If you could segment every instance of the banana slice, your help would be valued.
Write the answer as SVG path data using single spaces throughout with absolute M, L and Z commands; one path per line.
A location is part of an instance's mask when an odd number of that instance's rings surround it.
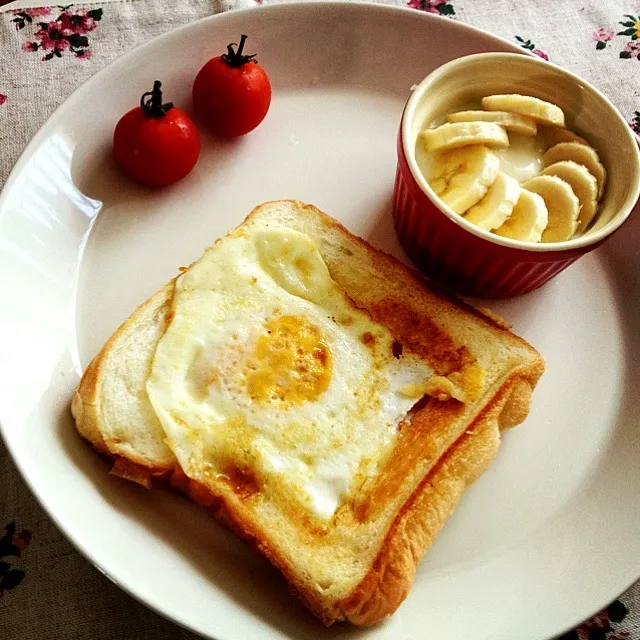
M 424 130 L 421 134 L 425 147 L 428 152 L 449 150 L 472 145 L 487 145 L 493 147 L 509 147 L 508 137 L 504 128 L 496 123 L 486 122 L 461 122 L 444 124 L 436 128 Z
M 483 107 L 490 111 L 505 111 L 515 113 L 529 117 L 538 122 L 555 125 L 563 127 L 565 123 L 564 112 L 560 108 L 553 104 L 531 96 L 526 96 L 518 94 L 506 94 L 504 95 L 494 95 L 483 98 L 482 103 Z
M 499 158 L 485 146 L 477 145 L 455 150 L 434 154 L 425 172 L 425 177 L 439 198 L 457 213 L 462 214 L 483 198 L 490 186 L 494 182 L 499 170 Z
M 465 219 L 488 231 L 498 228 L 509 218 L 519 198 L 521 189 L 518 181 L 502 172 L 498 172 L 497 176 L 485 195 L 476 205 L 469 209 L 465 215 Z
M 548 211 L 544 199 L 536 193 L 520 188 L 520 196 L 510 216 L 503 225 L 493 232 L 504 237 L 529 242 L 540 242 L 543 232 L 548 224 Z
M 522 184 L 523 188 L 538 194 L 544 199 L 548 212 L 548 223 L 542 235 L 542 242 L 558 242 L 570 239 L 576 231 L 580 209 L 579 201 L 569 184 L 556 176 L 540 175 Z
M 557 162 L 549 166 L 542 171 L 542 175 L 553 175 L 563 180 L 569 184 L 577 197 L 581 205 L 578 231 L 584 231 L 593 219 L 597 211 L 598 184 L 594 176 L 589 172 L 585 166 L 566 160 Z
M 598 199 L 601 199 L 606 181 L 606 171 L 599 158 L 598 154 L 592 147 L 574 142 L 562 142 L 550 148 L 543 156 L 542 160 L 544 168 L 560 161 L 569 160 L 586 167 L 589 172 L 596 178 L 598 185 Z
M 576 134 L 572 131 L 563 127 L 544 125 L 538 125 L 538 136 L 544 144 L 545 150 L 562 142 L 574 142 L 589 146 L 587 140 Z
M 450 114 L 447 117 L 448 122 L 471 122 L 478 121 L 493 122 L 502 126 L 508 131 L 529 136 L 535 136 L 537 132 L 536 122 L 531 118 L 515 113 L 496 111 L 468 110 L 470 111 L 462 111 Z

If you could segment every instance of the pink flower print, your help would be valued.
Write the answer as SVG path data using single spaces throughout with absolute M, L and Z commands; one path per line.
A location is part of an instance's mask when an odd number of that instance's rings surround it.
M 616 600 L 605 609 L 597 614 L 577 628 L 572 633 L 562 637 L 574 637 L 578 640 L 588 640 L 592 638 L 598 638 L 612 640 L 624 640 L 630 637 L 628 633 L 615 627 L 625 619 L 629 612 L 626 606 L 621 601 Z
M 77 58 L 88 60 L 92 58 L 92 53 L 90 49 L 87 48 L 82 50 L 75 54 Z
M 640 40 L 629 40 L 625 45 L 623 51 L 619 53 L 620 58 L 636 58 L 640 61 Z
M 103 12 L 101 8 L 89 10 L 70 10 L 70 6 L 62 8 L 62 12 L 53 20 L 38 23 L 39 29 L 33 34 L 34 40 L 22 44 L 22 51 L 33 52 L 40 50 L 46 52 L 41 60 L 48 61 L 55 57 L 61 57 L 65 51 L 70 51 L 75 57 L 87 60 L 91 58 L 91 53 L 89 49 L 89 40 L 86 34 L 96 29 L 97 22 L 101 20 Z
M 601 50 L 606 48 L 609 41 L 611 41 L 615 34 L 612 30 L 607 29 L 603 28 L 600 28 L 592 33 L 592 38 L 596 43 L 596 49 Z
M 27 530 L 23 530 L 16 534 L 13 538 L 13 542 L 17 548 L 21 551 L 23 551 L 27 549 L 30 543 L 32 536 L 32 532 Z
M 33 8 L 29 8 L 24 11 L 32 17 L 47 16 L 51 14 L 51 7 L 37 7 Z
M 84 34 L 88 33 L 96 28 L 96 22 L 94 18 L 88 15 L 82 15 L 81 23 L 78 28 L 78 32 Z
M 40 41 L 40 48 L 54 53 L 66 50 L 69 46 L 69 42 L 66 38 L 57 21 L 55 22 L 50 22 L 34 34 L 36 38 Z
M 0 106 L 4 105 L 7 101 L 7 95 L 0 93 Z
M 592 35 L 592 39 L 596 42 L 607 42 L 611 40 L 614 36 L 614 32 L 611 30 L 603 28 L 598 28 Z
M 10 11 L 11 15 L 16 16 L 11 20 L 15 25 L 16 30 L 20 30 L 26 27 L 27 24 L 32 24 L 34 17 L 49 16 L 52 10 L 51 7 L 37 7 L 33 8 L 19 9 Z
M 13 562 L 21 557 L 22 553 L 28 546 L 31 539 L 31 532 L 26 530 L 16 533 L 16 526 L 15 522 L 11 522 L 5 526 L 5 532 L 0 538 L 0 599 L 8 591 L 14 589 L 21 583 L 25 576 L 25 571 L 12 566 Z
M 408 7 L 420 10 L 431 13 L 437 13 L 436 5 L 434 0 L 410 0 L 408 3 Z
M 87 14 L 71 14 L 64 11 L 58 18 L 59 28 L 64 35 L 68 37 L 74 34 L 79 34 L 83 35 L 97 28 L 95 19 Z
M 73 35 L 77 29 L 77 25 L 81 20 L 81 16 L 72 15 L 66 12 L 62 12 L 56 21 L 57 28 L 63 36 L 67 37 Z
M 408 5 L 406 6 L 426 12 L 450 17 L 455 15 L 455 10 L 453 4 L 452 4 L 446 0 L 409 0 Z
M 528 39 L 526 40 L 516 35 L 515 38 L 519 42 L 521 47 L 531 52 L 546 61 L 550 60 L 549 59 L 548 55 L 540 49 L 536 48 L 535 44 Z

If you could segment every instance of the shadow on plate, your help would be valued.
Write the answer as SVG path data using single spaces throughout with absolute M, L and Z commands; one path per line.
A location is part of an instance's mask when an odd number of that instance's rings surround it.
M 80 471 L 92 482 L 106 502 L 129 519 L 139 521 L 152 536 L 167 544 L 197 572 L 203 576 L 250 615 L 260 619 L 286 636 L 298 639 L 362 637 L 367 631 L 341 623 L 327 628 L 306 610 L 297 599 L 288 593 L 286 583 L 281 573 L 233 534 L 215 522 L 204 509 L 168 489 L 156 488 L 149 490 L 108 474 L 109 462 L 80 438 L 76 432 L 69 412 L 65 411 L 57 418 L 58 435 L 69 457 Z M 175 589 L 170 580 L 166 582 L 166 589 Z M 117 579 L 107 574 L 118 585 Z
M 111 142 L 76 148 L 72 154 L 70 171 L 73 184 L 84 196 L 103 203 L 104 208 L 112 208 L 124 203 L 136 203 L 136 211 L 151 213 L 155 210 L 154 203 L 171 196 L 173 192 L 181 189 L 193 182 L 203 181 L 228 161 L 229 154 L 247 144 L 247 139 L 242 137 L 233 139 L 215 137 L 205 129 L 200 131 L 201 149 L 199 160 L 192 172 L 176 183 L 162 187 L 149 187 L 138 183 L 122 174 L 113 157 Z
M 628 469 L 625 473 L 617 474 L 621 492 L 619 499 L 628 496 L 631 506 L 637 506 L 637 492 L 630 491 L 624 480 L 629 468 L 635 468 L 635 477 L 640 479 L 640 432 L 637 427 L 640 404 L 637 388 L 640 377 L 640 274 L 638 268 L 638 247 L 640 243 L 640 211 L 636 211 L 636 216 L 629 221 L 615 237 L 597 252 L 612 285 L 610 289 L 617 306 L 621 334 L 625 336 L 623 353 L 624 361 L 624 386 L 621 390 L 621 400 L 616 423 L 617 427 L 600 466 L 599 473 L 594 475 L 592 491 L 600 485 L 600 475 L 610 474 L 612 469 Z
M 372 246 L 385 252 L 393 256 L 406 264 L 412 264 L 404 252 L 398 240 L 394 227 L 392 213 L 393 193 L 389 192 L 387 196 L 379 201 L 375 209 L 373 209 L 367 219 L 367 227 L 362 231 L 362 235 Z

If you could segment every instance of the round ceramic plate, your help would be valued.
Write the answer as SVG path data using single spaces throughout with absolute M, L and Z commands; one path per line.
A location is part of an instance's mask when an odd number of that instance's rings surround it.
M 279 574 L 198 507 L 164 490 L 148 491 L 107 474 L 108 464 L 75 434 L 68 405 L 83 368 L 130 312 L 216 238 L 237 225 L 256 204 L 271 199 L 294 198 L 313 203 L 374 244 L 403 259 L 391 224 L 390 207 L 395 167 L 395 137 L 410 87 L 439 65 L 458 56 L 489 50 L 516 50 L 512 45 L 457 23 L 418 12 L 373 5 L 305 3 L 229 13 L 194 23 L 150 42 L 114 62 L 77 91 L 47 122 L 19 161 L 0 198 L 0 416 L 4 438 L 32 490 L 65 533 L 90 560 L 136 598 L 187 627 L 214 639 L 366 637 L 372 639 L 436 638 L 540 640 L 564 631 L 613 599 L 640 575 L 640 395 L 636 389 L 640 374 L 640 218 L 632 219 L 610 243 L 577 263 L 543 289 L 520 299 L 489 304 L 542 352 L 548 363 L 527 422 L 506 435 L 494 465 L 468 492 L 417 572 L 414 589 L 389 622 L 364 631 L 339 625 L 327 631 L 290 596 Z M 251 135 L 227 143 L 205 137 L 199 165 L 185 180 L 168 189 L 150 191 L 121 178 L 109 158 L 113 125 L 159 77 L 173 102 L 189 106 L 190 84 L 203 61 L 246 32 L 273 82 L 274 99 L 266 121 Z

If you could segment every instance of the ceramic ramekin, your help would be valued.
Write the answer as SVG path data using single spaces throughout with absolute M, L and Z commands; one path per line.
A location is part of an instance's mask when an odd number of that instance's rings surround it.
M 506 53 L 486 53 L 462 57 L 439 67 L 420 83 L 407 102 L 402 118 L 397 147 L 398 159 L 393 208 L 394 222 L 399 239 L 408 255 L 424 273 L 460 293 L 480 297 L 503 298 L 520 295 L 538 288 L 582 256 L 599 246 L 617 230 L 635 209 L 640 209 L 640 153 L 631 129 L 608 99 L 593 87 L 573 74 L 532 56 Z M 440 201 L 423 176 L 416 160 L 416 143 L 420 130 L 445 114 L 479 101 L 484 95 L 517 93 L 534 96 L 555 103 L 565 111 L 567 128 L 585 137 L 598 153 L 608 173 L 607 184 L 595 224 L 584 234 L 564 242 L 550 243 L 531 243 L 504 238 L 483 230 L 467 221 Z

